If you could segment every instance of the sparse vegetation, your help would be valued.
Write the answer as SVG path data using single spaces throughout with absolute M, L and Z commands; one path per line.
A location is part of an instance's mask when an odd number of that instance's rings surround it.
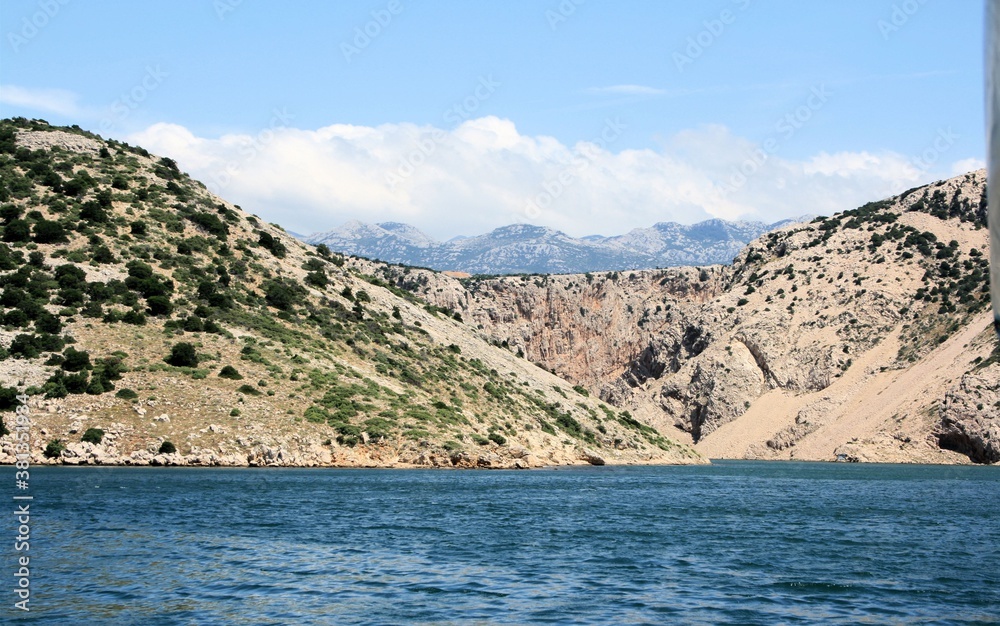
M 97 428 L 88 428 L 82 436 L 81 441 L 96 444 L 100 444 L 103 440 L 105 432 L 101 429 Z

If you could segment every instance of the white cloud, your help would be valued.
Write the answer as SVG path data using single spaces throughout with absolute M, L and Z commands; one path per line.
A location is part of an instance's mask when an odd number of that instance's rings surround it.
M 985 161 L 975 158 L 967 158 L 956 162 L 952 165 L 951 174 L 957 176 L 972 171 L 986 168 L 987 165 Z
M 81 110 L 77 102 L 79 98 L 77 94 L 66 90 L 58 89 L 44 89 L 28 88 L 15 85 L 5 84 L 0 87 L 0 103 L 12 106 L 21 107 L 31 110 L 68 116 L 76 116 L 80 114 Z
M 522 135 L 511 121 L 494 117 L 471 119 L 451 130 L 411 124 L 387 124 L 375 127 L 335 125 L 314 130 L 274 127 L 252 134 L 232 134 L 214 138 L 200 137 L 181 126 L 159 123 L 126 138 L 154 152 L 176 159 L 183 168 L 225 198 L 291 230 L 306 233 L 330 229 L 350 220 L 407 222 L 440 239 L 481 233 L 509 223 L 526 222 L 557 228 L 572 235 L 619 234 L 660 221 L 692 222 L 713 217 L 772 221 L 805 214 L 832 214 L 940 177 L 941 173 L 919 171 L 902 154 L 861 152 L 821 153 L 802 161 L 782 159 L 779 151 L 753 161 L 762 149 L 719 125 L 683 131 L 655 149 L 617 149 L 613 119 L 602 135 L 568 146 L 551 137 Z
M 624 95 L 661 95 L 667 93 L 666 90 L 642 85 L 625 84 L 623 85 L 617 85 L 602 87 L 595 87 L 587 90 L 588 93 L 597 94 Z

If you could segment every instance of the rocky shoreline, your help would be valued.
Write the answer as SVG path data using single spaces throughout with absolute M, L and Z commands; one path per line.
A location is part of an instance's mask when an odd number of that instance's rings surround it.
M 492 444 L 480 450 L 446 450 L 429 442 L 417 442 L 402 444 L 384 442 L 360 444 L 354 447 L 341 446 L 331 441 L 321 444 L 289 440 L 268 445 L 263 443 L 232 452 L 193 447 L 190 453 L 162 453 L 150 446 L 145 449 L 130 450 L 119 447 L 118 442 L 128 440 L 128 427 L 121 424 L 109 425 L 100 444 L 83 441 L 67 442 L 58 457 L 48 458 L 42 450 L 32 450 L 31 465 L 96 466 L 211 467 L 384 468 L 531 469 L 562 466 L 645 465 L 684 465 L 709 463 L 699 456 L 679 457 L 632 450 L 597 451 L 579 446 L 569 446 L 547 451 L 543 457 L 520 445 L 502 446 Z M 0 466 L 15 464 L 15 443 L 11 434 L 0 439 Z M 49 432 L 42 428 L 41 439 L 47 439 Z
M 366 450 L 334 451 L 327 450 L 313 455 L 297 455 L 282 448 L 256 448 L 243 455 L 208 452 L 186 454 L 174 453 L 166 454 L 139 450 L 127 455 L 113 453 L 97 445 L 84 442 L 69 444 L 60 458 L 49 458 L 37 453 L 32 455 L 31 464 L 51 466 L 134 467 L 150 467 L 339 468 L 406 469 L 535 469 L 574 466 L 635 465 L 671 465 L 708 464 L 707 460 L 692 459 L 689 464 L 655 457 L 630 460 L 610 459 L 589 451 L 579 451 L 577 455 L 555 455 L 542 459 L 525 450 L 498 451 L 479 454 L 426 452 L 414 455 L 370 453 Z M 15 458 L 6 445 L 0 456 L 0 466 L 13 466 Z

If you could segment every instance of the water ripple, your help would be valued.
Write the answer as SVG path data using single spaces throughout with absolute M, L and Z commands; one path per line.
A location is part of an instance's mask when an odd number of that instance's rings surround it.
M 39 519 L 32 549 L 34 609 L 25 623 L 52 624 L 711 624 L 1000 623 L 1000 474 L 994 468 L 864 467 L 816 464 L 722 463 L 697 468 L 600 468 L 520 473 L 292 470 L 41 468 L 33 475 Z

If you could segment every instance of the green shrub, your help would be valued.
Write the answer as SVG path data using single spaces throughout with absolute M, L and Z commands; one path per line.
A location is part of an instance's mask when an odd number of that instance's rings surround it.
M 329 419 L 330 415 L 324 408 L 313 405 L 307 408 L 304 413 L 304 417 L 307 421 L 315 423 L 326 423 Z
M 61 288 L 73 288 L 86 282 L 86 273 L 75 265 L 71 264 L 65 264 L 58 266 L 55 270 L 54 275 L 57 282 Z
M 198 317 L 192 315 L 183 320 L 182 327 L 185 332 L 205 332 L 205 323 Z
M 195 347 L 191 344 L 186 342 L 181 342 L 174 345 L 169 356 L 164 359 L 169 364 L 178 367 L 197 367 L 199 361 Z
M 133 310 L 129 310 L 120 318 L 123 323 L 134 325 L 141 326 L 146 324 L 146 318 L 144 314 L 138 311 Z
M 4 225 L 3 237 L 3 241 L 8 242 L 26 242 L 30 240 L 30 226 L 27 221 L 20 219 L 15 219 Z
M 116 392 L 115 397 L 118 398 L 128 400 L 133 400 L 138 398 L 138 394 L 134 391 L 128 388 L 124 388 Z
M 12 356 L 19 356 L 26 359 L 33 359 L 38 357 L 41 352 L 56 352 L 63 348 L 64 342 L 60 337 L 52 334 L 44 333 L 35 335 L 21 334 L 15 336 L 9 348 L 9 354 Z
M 284 280 L 266 280 L 262 286 L 267 304 L 280 310 L 287 311 L 291 310 L 296 302 L 305 294 L 305 290 L 299 285 L 283 279 Z
M 204 212 L 198 212 L 187 216 L 188 219 L 220 240 L 225 241 L 228 234 L 228 228 L 224 222 L 215 215 Z
M 90 354 L 85 351 L 79 351 L 70 345 L 63 353 L 64 360 L 61 365 L 62 369 L 71 372 L 77 372 L 91 368 Z
M 65 229 L 57 222 L 43 219 L 36 222 L 34 229 L 34 241 L 37 243 L 47 244 L 52 243 L 65 243 L 68 241 Z
M 85 393 L 90 385 L 89 375 L 87 371 L 82 371 L 70 376 L 66 376 L 62 377 L 62 382 L 69 394 L 81 394 Z M 61 371 L 56 374 L 61 375 Z
M 43 453 L 46 458 L 58 458 L 66 448 L 65 443 L 59 439 L 56 439 L 49 441 Z
M 29 319 L 27 315 L 22 311 L 18 309 L 13 309 L 4 313 L 2 321 L 3 325 L 18 328 L 22 328 L 28 325 Z
M 237 417 L 241 415 L 241 411 L 237 408 L 233 408 L 230 412 L 230 416 L 233 417 Z
M 306 283 L 320 289 L 325 288 L 329 282 L 327 276 L 323 270 L 316 271 L 313 271 L 308 274 L 305 279 Z
M 562 430 L 576 437 L 580 437 L 582 435 L 583 429 L 580 423 L 567 412 L 565 413 L 559 413 L 556 417 L 556 423 Z
M 507 442 L 506 438 L 498 433 L 490 433 L 487 438 L 492 441 L 498 445 L 505 445 Z
M 232 380 L 240 380 L 244 378 L 234 367 L 230 365 L 225 365 L 220 371 L 218 375 L 221 378 Z
M 168 441 L 164 441 L 160 446 L 157 453 L 164 454 L 173 454 L 177 452 L 177 448 L 172 442 Z
M 108 221 L 109 217 L 105 209 L 97 201 L 88 201 L 81 206 L 80 216 L 79 214 L 80 219 L 96 223 L 103 223 Z
M 237 390 L 237 392 L 247 395 L 254 396 L 260 396 L 261 392 L 254 387 L 247 384 L 242 384 Z
M 387 439 L 391 434 L 394 428 L 395 420 L 390 421 L 381 417 L 374 417 L 364 421 L 363 426 L 372 441 L 378 441 L 382 439 Z
M 284 258 L 287 253 L 287 248 L 278 240 L 268 233 L 261 231 L 259 235 L 258 243 L 263 247 L 268 250 L 277 258 Z
M 0 385 L 0 411 L 13 411 L 21 404 L 17 399 L 18 392 L 16 388 L 7 387 Z
M 173 306 L 169 297 L 165 295 L 154 295 L 147 298 L 148 312 L 151 315 L 155 317 L 167 316 L 171 314 L 173 310 Z
M 103 430 L 98 428 L 88 428 L 82 436 L 81 441 L 95 444 L 99 444 L 102 442 L 104 434 L 105 434 Z

